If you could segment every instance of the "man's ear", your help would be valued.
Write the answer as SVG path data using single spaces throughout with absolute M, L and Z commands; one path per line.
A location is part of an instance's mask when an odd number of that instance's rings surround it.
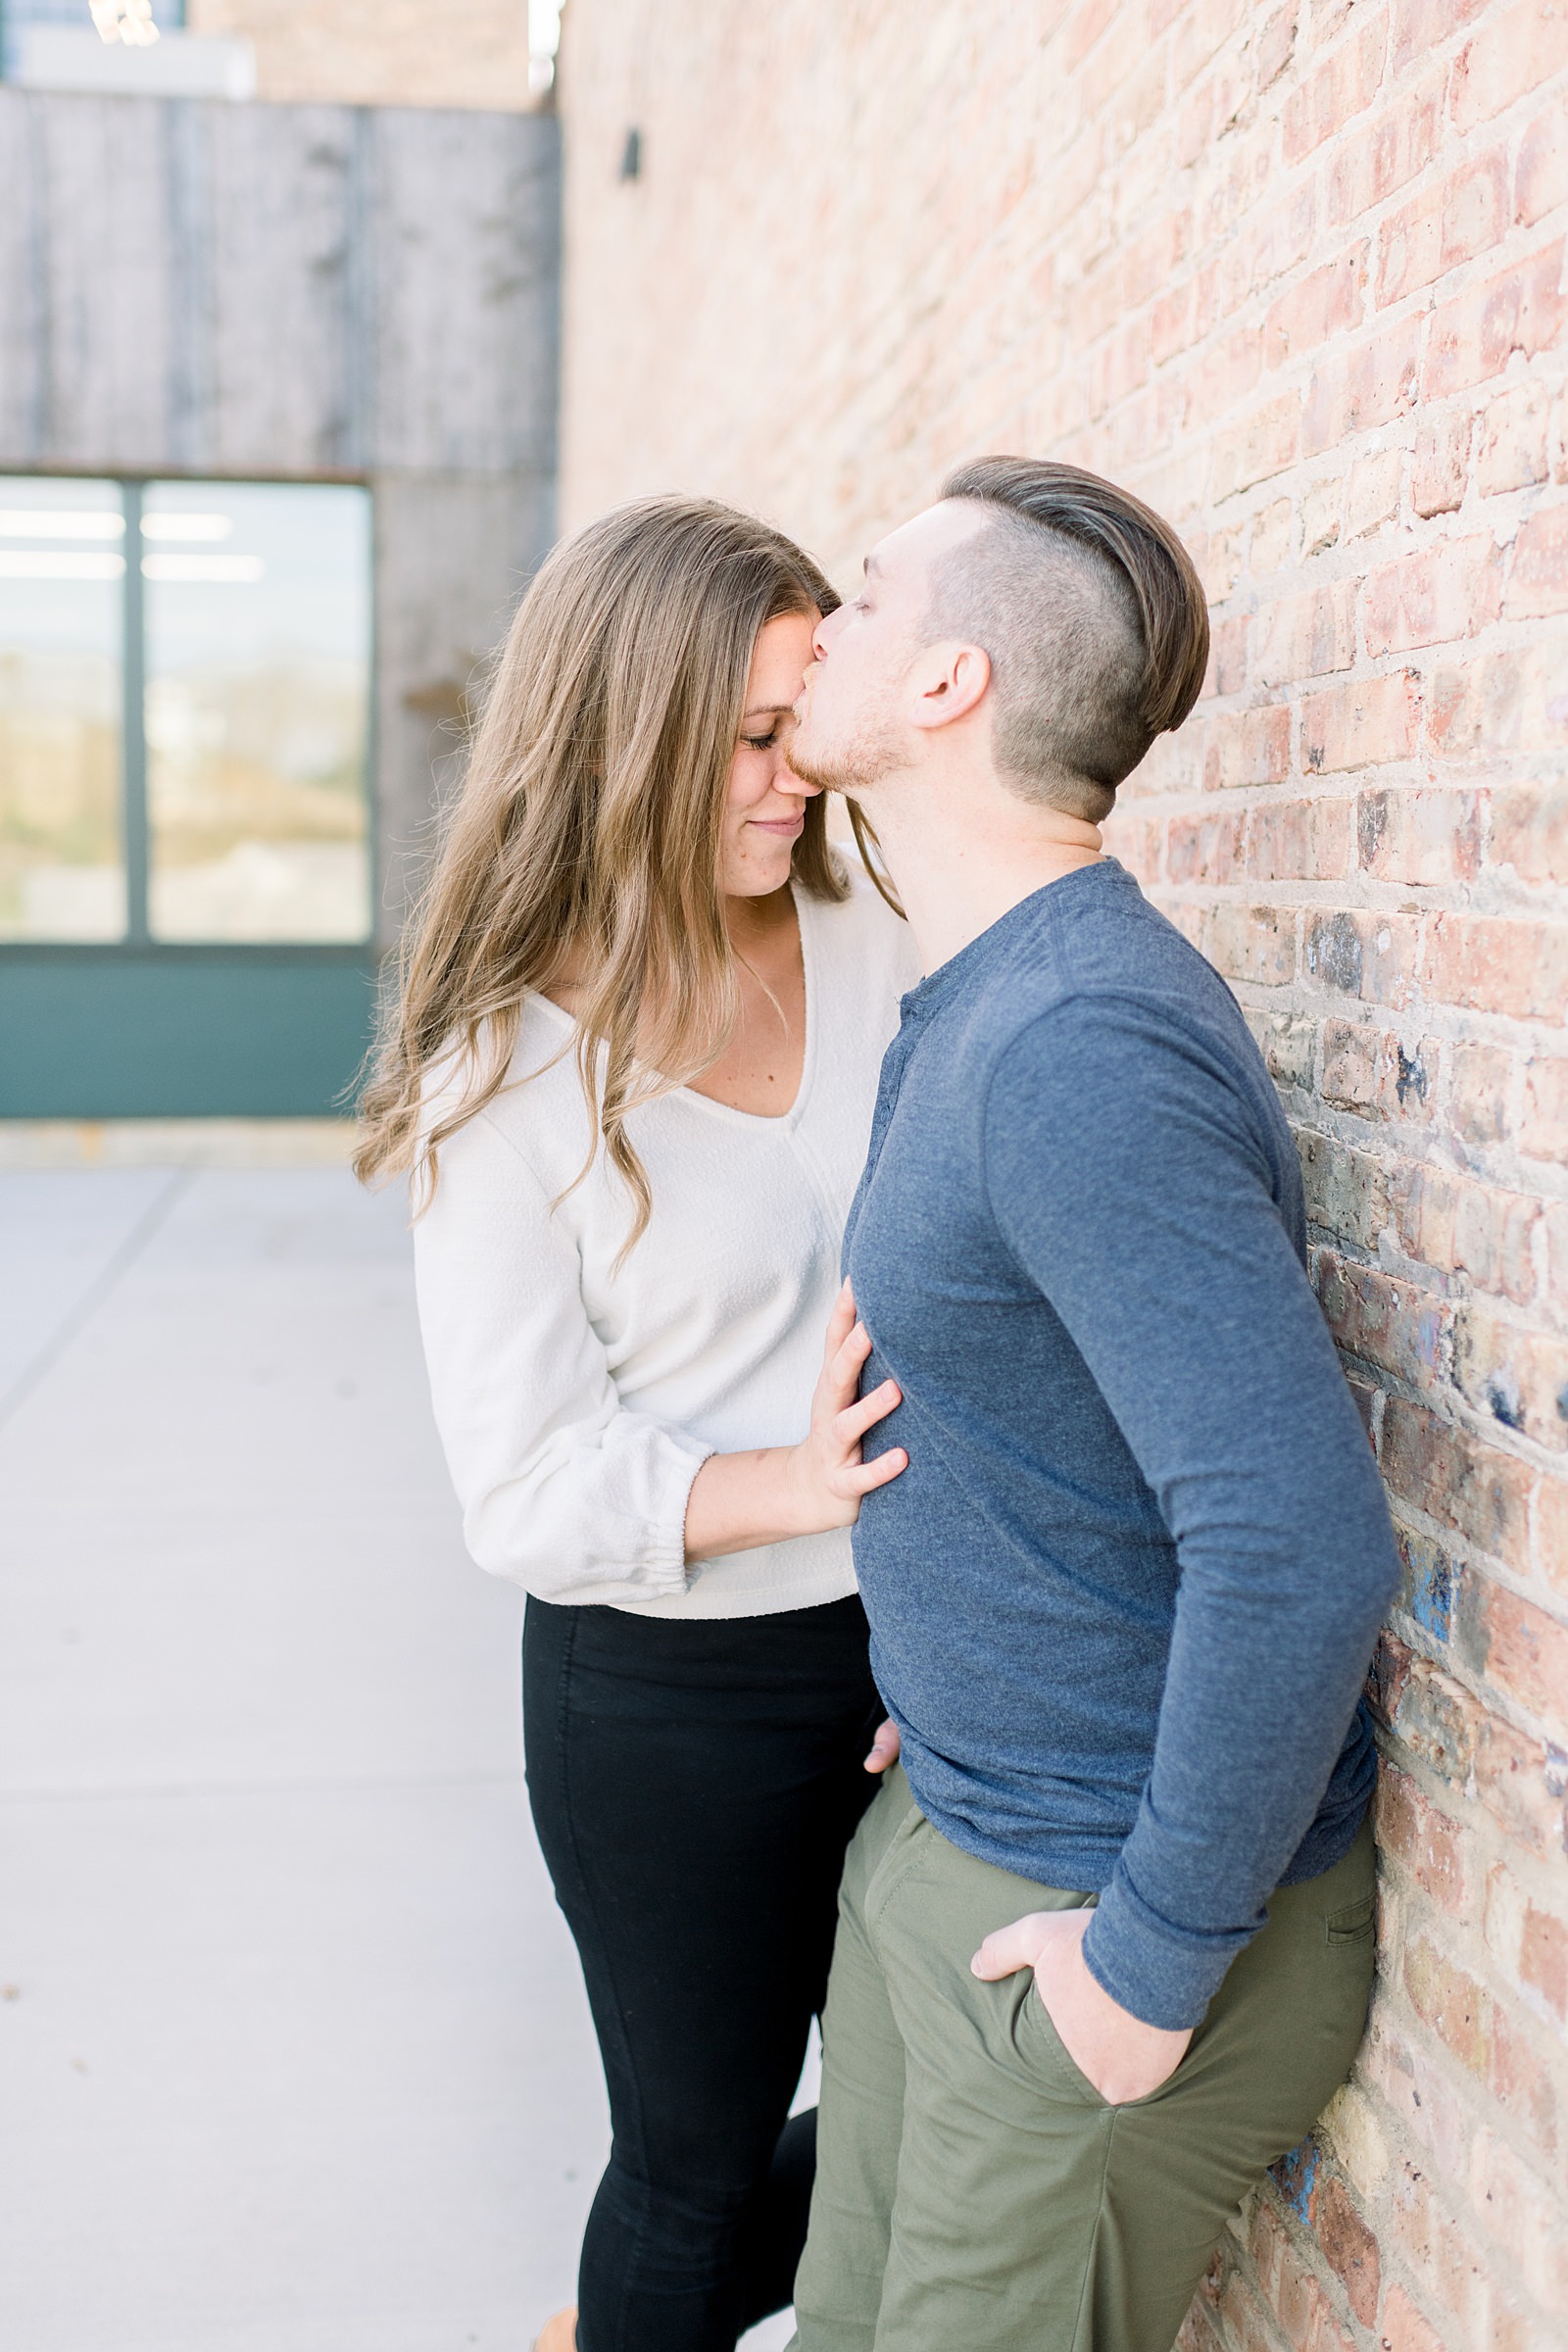
M 990 686 L 992 671 L 989 656 L 977 646 L 957 640 L 939 643 L 922 650 L 910 674 L 911 703 L 908 713 L 911 724 L 922 729 L 940 728 L 969 714 L 981 704 Z

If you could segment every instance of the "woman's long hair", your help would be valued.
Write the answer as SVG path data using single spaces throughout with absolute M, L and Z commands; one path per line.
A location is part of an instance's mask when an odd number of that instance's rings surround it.
M 362 1105 L 367 1130 L 353 1165 L 363 1181 L 416 1168 L 424 1200 L 436 1181 L 439 1144 L 494 1098 L 507 1078 L 525 992 L 579 983 L 577 1059 L 592 1126 L 633 1198 L 629 1248 L 649 1221 L 649 1183 L 626 1131 L 633 1110 L 698 1075 L 724 1048 L 739 1003 L 718 885 L 722 823 L 756 638 L 771 618 L 832 610 L 840 600 L 810 560 L 773 528 L 714 502 L 666 497 L 622 506 L 552 551 L 521 602 L 509 633 L 429 880 L 408 927 Z M 826 839 L 824 800 L 809 800 L 792 866 L 797 883 L 817 899 L 840 901 L 848 890 Z M 466 1081 L 426 1132 L 420 1111 L 431 1064 L 461 1046 Z

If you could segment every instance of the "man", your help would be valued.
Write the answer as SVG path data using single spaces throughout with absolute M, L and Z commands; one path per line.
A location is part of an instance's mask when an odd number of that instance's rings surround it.
M 850 1851 L 826 2019 L 817 2183 L 796 2303 L 802 2352 L 1166 2352 L 1227 2218 L 1269 2162 L 1301 2138 L 1348 2069 L 1363 2029 L 1372 1969 L 1371 1732 L 1357 1693 L 1397 1570 L 1380 1481 L 1305 1273 L 1303 1196 L 1288 1126 L 1240 1009 L 1221 980 L 1100 846 L 1117 785 L 1198 696 L 1209 634 L 1200 583 L 1173 531 L 1136 500 L 1076 468 L 991 458 L 955 473 L 939 502 L 875 549 L 861 596 L 820 624 L 791 760 L 806 778 L 850 793 L 874 826 L 928 967 L 888 1056 L 845 1263 L 875 1350 L 864 1380 L 898 1379 L 905 1400 L 874 1441 L 907 1448 L 909 1468 L 866 1500 L 855 1545 L 878 1681 L 904 1747 Z

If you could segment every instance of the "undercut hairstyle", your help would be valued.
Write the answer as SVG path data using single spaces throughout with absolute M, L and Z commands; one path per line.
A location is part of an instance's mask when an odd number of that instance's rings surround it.
M 964 637 L 984 649 L 992 663 L 997 765 L 1004 780 L 1021 795 L 1097 823 L 1110 811 L 1119 783 L 1141 762 L 1157 735 L 1181 725 L 1199 695 L 1208 661 L 1209 629 L 1206 603 L 1193 562 L 1170 526 L 1141 501 L 1088 471 L 1063 464 L 988 456 L 955 469 L 941 486 L 943 499 L 976 501 L 992 511 L 981 532 L 948 559 L 935 583 L 927 624 L 938 637 Z

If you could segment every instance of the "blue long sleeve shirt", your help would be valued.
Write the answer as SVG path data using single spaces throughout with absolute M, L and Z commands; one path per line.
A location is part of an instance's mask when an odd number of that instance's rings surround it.
M 1236 1952 L 1259 1930 L 1273 1886 L 1319 1875 L 1350 1845 L 1371 1792 L 1375 1759 L 1360 1685 L 1397 1569 L 1381 1481 L 1307 1276 L 1299 1164 L 1277 1097 L 1237 1004 L 1220 978 L 1111 859 L 1053 883 L 1016 906 L 911 992 L 883 1069 L 867 1165 L 849 1220 L 844 1258 L 874 1348 L 864 1385 L 895 1375 L 905 1398 L 866 1447 L 906 1446 L 909 1468 L 864 1501 L 854 1544 L 878 1685 L 903 1737 L 903 1761 L 918 1804 L 950 1841 L 1026 1879 L 1101 1894 L 1084 1954 L 1101 1985 L 1138 2017 L 1170 2029 L 1197 2024 Z

